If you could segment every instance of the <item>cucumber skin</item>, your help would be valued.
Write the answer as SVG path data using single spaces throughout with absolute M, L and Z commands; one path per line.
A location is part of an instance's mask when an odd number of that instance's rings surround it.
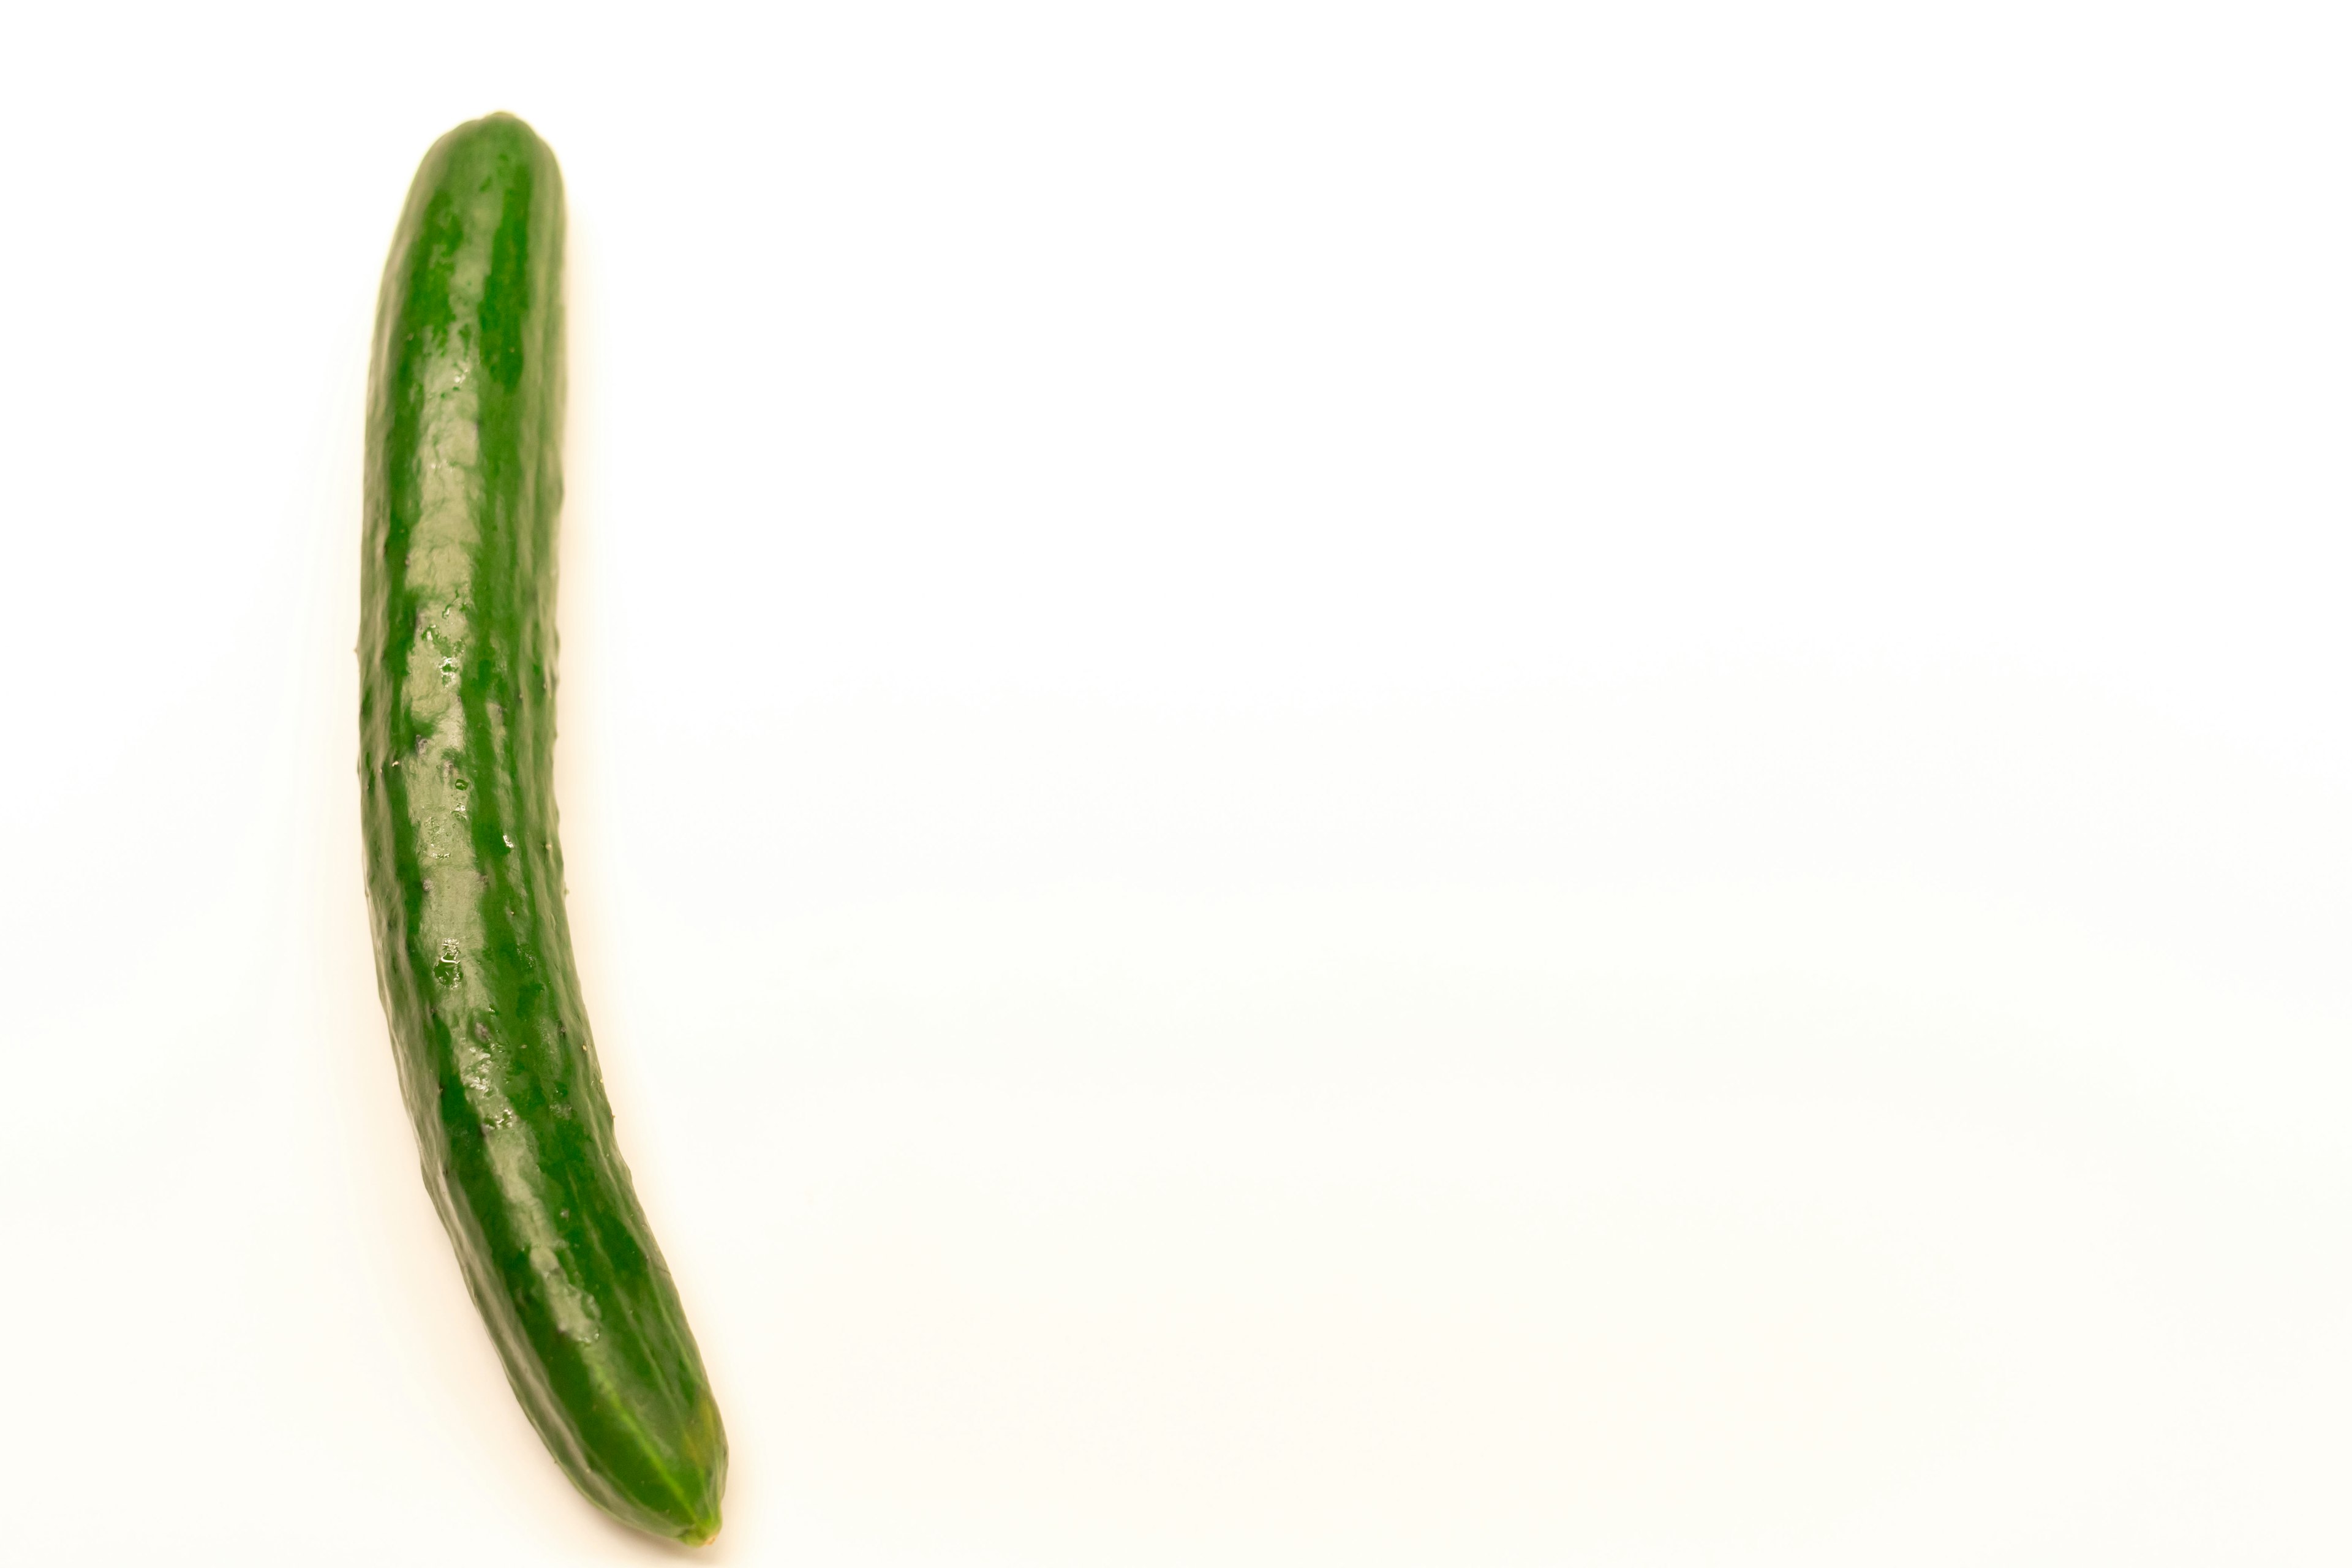
M 426 1183 L 518 1398 L 559 1464 L 585 1495 L 625 1523 L 696 1544 L 717 1533 L 728 1447 L 699 1355 L 617 1149 L 571 952 L 552 787 L 555 554 L 565 378 L 562 287 L 564 208 L 554 156 L 522 121 L 496 114 L 451 131 L 424 158 L 396 231 L 380 295 L 367 405 L 361 646 L 361 773 L 368 891 L 381 994 Z

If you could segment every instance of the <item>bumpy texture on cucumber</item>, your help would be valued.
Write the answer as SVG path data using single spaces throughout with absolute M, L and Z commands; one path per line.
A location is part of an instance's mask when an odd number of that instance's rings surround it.
M 459 127 L 433 146 L 417 173 L 395 235 L 381 290 L 367 405 L 361 668 L 362 780 L 367 879 L 380 987 L 427 1184 L 520 1402 L 559 1463 L 587 1497 L 631 1526 L 695 1544 L 717 1533 L 728 1448 L 698 1353 L 617 1149 L 570 950 L 552 785 L 555 557 L 565 379 L 562 300 L 563 192 L 554 156 L 524 122 L 501 113 Z

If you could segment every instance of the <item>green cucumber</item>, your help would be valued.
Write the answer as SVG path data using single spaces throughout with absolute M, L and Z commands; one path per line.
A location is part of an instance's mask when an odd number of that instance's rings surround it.
M 367 403 L 362 624 L 361 772 L 367 879 L 379 984 L 426 1183 L 518 1398 L 556 1460 L 584 1494 L 626 1524 L 698 1544 L 717 1533 L 728 1447 L 698 1352 L 616 1145 L 570 946 L 553 792 L 556 542 L 565 380 L 562 290 L 563 194 L 553 154 L 523 121 L 499 113 L 451 131 L 424 158 L 396 230 L 381 289 Z

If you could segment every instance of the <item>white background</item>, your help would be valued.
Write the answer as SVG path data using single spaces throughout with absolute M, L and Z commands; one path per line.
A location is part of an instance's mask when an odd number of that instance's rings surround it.
M 2 1554 L 14 1563 L 660 1563 L 571 1493 L 507 1393 L 418 1181 L 371 975 L 355 811 L 358 465 L 369 319 L 389 232 L 418 157 L 451 124 L 506 107 L 548 137 L 570 186 L 573 367 L 559 784 L 582 963 L 627 1152 L 692 1313 L 734 1440 L 721 1564 L 2338 1564 L 2352 1557 L 2352 32 L 2324 5 L 806 6 L 719 11 L 394 7 L 20 10 L 0 36 L 0 530 L 7 703 L 0 762 Z

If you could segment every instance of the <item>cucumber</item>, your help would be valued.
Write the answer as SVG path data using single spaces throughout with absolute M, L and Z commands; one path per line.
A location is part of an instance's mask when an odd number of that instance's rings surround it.
M 361 660 L 361 771 L 367 880 L 379 985 L 426 1183 L 519 1401 L 561 1467 L 590 1500 L 631 1526 L 696 1545 L 717 1533 L 728 1447 L 697 1347 L 619 1153 L 570 947 L 553 790 L 556 542 L 565 380 L 562 292 L 563 194 L 553 154 L 522 121 L 499 113 L 451 131 L 423 159 L 396 231 L 382 283 L 367 398 Z

